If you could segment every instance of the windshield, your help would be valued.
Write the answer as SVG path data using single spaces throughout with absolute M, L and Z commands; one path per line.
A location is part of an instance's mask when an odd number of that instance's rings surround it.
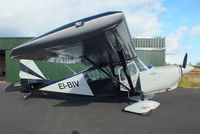
M 135 58 L 135 62 L 140 71 L 144 71 L 147 70 L 147 69 L 141 61 L 137 58 Z

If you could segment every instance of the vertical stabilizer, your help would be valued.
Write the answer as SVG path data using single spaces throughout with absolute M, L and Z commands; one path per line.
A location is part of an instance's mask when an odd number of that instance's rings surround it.
M 35 61 L 30 60 L 26 60 L 22 59 L 20 61 L 20 71 L 19 75 L 20 79 L 24 79 L 35 80 L 44 80 L 46 79 L 42 72 L 40 70 L 34 62 Z

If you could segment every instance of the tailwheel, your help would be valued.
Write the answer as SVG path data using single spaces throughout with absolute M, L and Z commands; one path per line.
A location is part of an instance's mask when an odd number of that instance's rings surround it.
M 27 100 L 29 97 L 30 99 L 31 93 L 26 93 L 28 94 L 24 94 L 23 99 L 23 100 Z

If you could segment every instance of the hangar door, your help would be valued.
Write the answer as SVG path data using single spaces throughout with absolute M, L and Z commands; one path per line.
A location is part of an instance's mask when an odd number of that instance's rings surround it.
M 5 69 L 6 71 L 5 66 L 5 50 L 0 50 L 0 80 L 5 80 L 5 74 L 6 72 Z

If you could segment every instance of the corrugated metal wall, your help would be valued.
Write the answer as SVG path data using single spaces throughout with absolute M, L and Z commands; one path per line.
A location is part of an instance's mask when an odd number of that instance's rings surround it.
M 133 38 L 134 44 L 138 55 L 149 62 L 150 63 L 155 66 L 164 66 L 165 64 L 165 37 L 154 37 L 150 38 Z
M 134 44 L 135 42 L 135 47 L 138 48 L 165 48 L 165 37 L 156 37 L 146 38 L 140 37 L 142 38 L 133 38 Z
M 33 38 L 34 37 L 4 37 L 6 38 L 2 37 L 0 39 L 0 50 L 10 50 L 15 47 Z
M 163 66 L 165 63 L 165 59 L 164 61 L 165 57 L 165 53 L 164 50 L 153 50 L 149 51 L 145 50 L 137 50 L 137 54 L 144 59 L 150 63 L 155 66 Z
M 7 82 L 11 82 L 15 81 L 19 79 L 19 60 L 13 59 L 12 59 L 8 56 L 10 56 L 10 50 L 6 50 L 6 80 Z
M 8 56 L 10 56 L 10 50 L 15 47 L 33 38 L 34 37 L 1 37 L 0 40 L 0 50 L 5 50 L 6 62 L 6 81 L 10 82 L 15 81 L 19 78 L 19 60 L 13 59 L 12 59 Z

